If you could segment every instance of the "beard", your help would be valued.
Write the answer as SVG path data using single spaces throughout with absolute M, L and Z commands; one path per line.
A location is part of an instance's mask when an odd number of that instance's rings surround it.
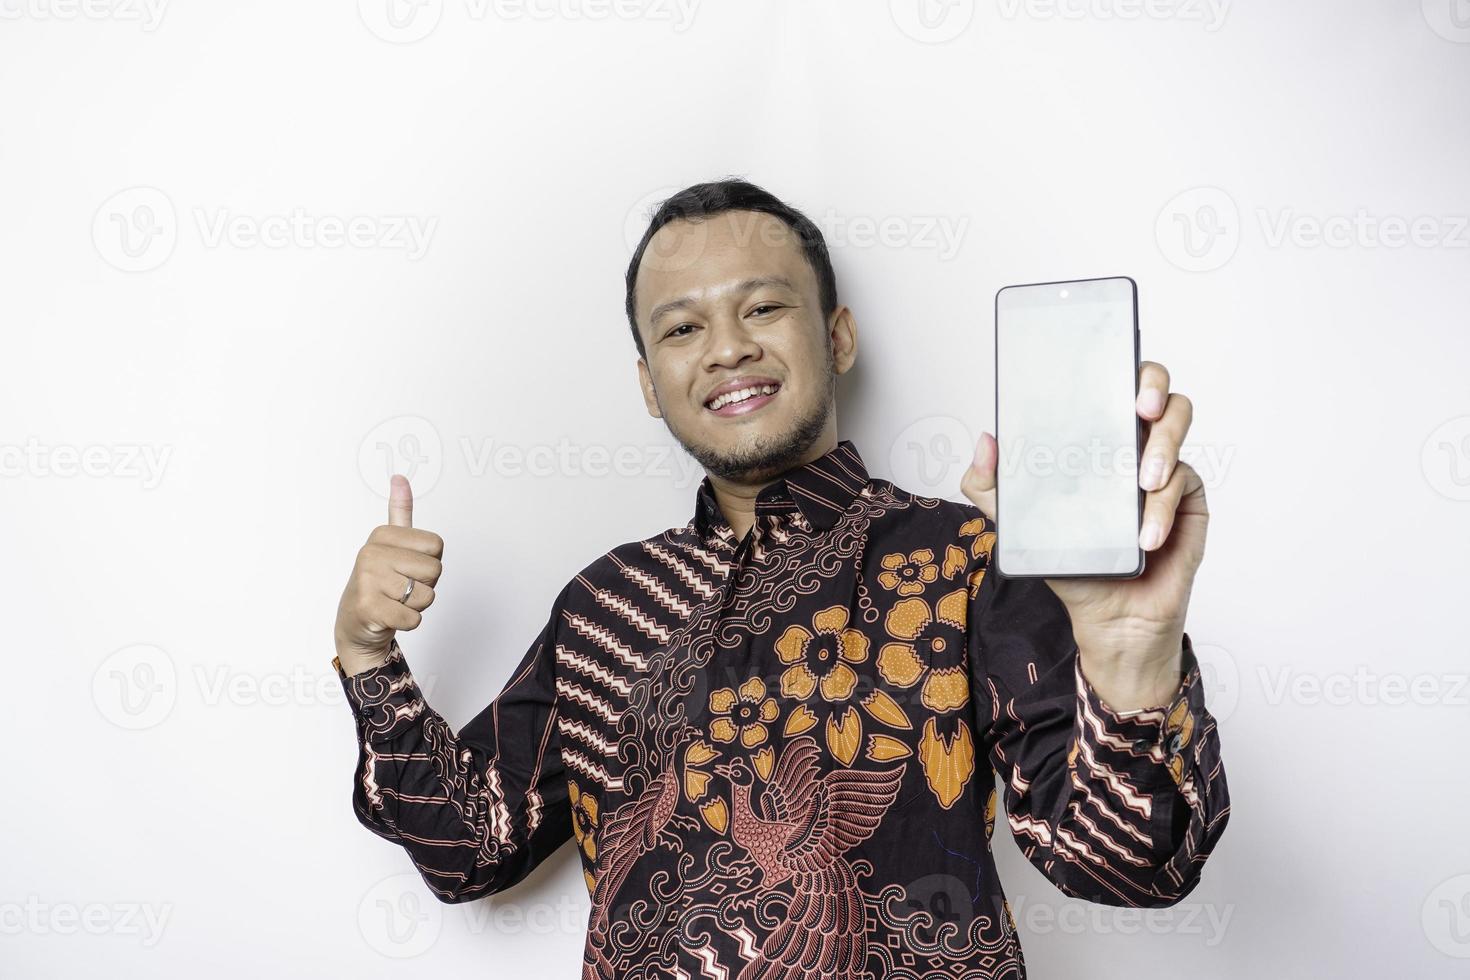
M 688 440 L 670 425 L 665 413 L 666 427 L 687 453 L 697 461 L 708 474 L 733 482 L 749 484 L 769 480 L 803 463 L 812 446 L 821 437 L 835 408 L 836 373 L 834 352 L 829 338 L 826 348 L 825 380 L 824 389 L 811 409 L 798 417 L 787 431 L 774 437 L 758 437 L 753 445 L 734 452 L 726 452 Z

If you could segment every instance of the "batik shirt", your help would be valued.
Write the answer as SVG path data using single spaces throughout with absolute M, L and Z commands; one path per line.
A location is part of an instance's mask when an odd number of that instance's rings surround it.
M 403 848 L 432 892 L 446 904 L 470 901 L 507 888 L 570 839 L 576 842 L 591 902 L 583 966 L 585 978 L 1022 978 L 1025 972 L 1017 931 L 990 853 L 996 820 L 1009 828 L 1027 859 L 1066 895 L 1110 905 L 1166 907 L 1190 892 L 1228 819 L 1228 796 L 1215 721 L 1206 709 L 1195 652 L 1184 635 L 1179 689 L 1158 709 L 1112 711 L 1083 676 L 1066 609 L 1042 579 L 1003 578 L 989 567 L 997 526 L 974 505 L 915 495 L 868 473 L 852 441 L 761 489 L 750 533 L 737 539 L 704 478 L 689 523 L 607 552 L 570 579 L 501 693 L 457 732 L 426 702 L 396 641 L 384 665 L 342 680 L 360 738 L 352 801 L 360 823 Z

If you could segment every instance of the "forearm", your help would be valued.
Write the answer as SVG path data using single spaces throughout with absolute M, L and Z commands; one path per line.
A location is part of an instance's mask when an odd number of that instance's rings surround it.
M 395 644 L 387 665 L 342 679 L 358 724 L 359 758 L 354 782 L 353 807 L 361 823 L 381 836 L 403 846 L 434 893 L 444 902 L 466 901 L 508 887 L 523 876 L 566 835 L 557 827 L 546 827 L 527 802 L 525 788 L 534 783 L 540 771 L 524 779 L 517 761 L 521 754 L 517 745 L 502 753 L 493 708 L 457 735 L 424 699 Z M 538 719 L 543 729 L 551 724 L 549 716 Z

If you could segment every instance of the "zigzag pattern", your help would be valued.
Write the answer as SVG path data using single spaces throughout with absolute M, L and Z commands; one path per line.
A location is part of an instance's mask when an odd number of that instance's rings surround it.
M 625 565 L 623 571 L 624 575 L 639 586 L 662 607 L 678 616 L 680 620 L 685 620 L 693 613 L 693 606 L 663 585 L 652 575 L 644 570 Z
M 661 545 L 649 541 L 645 546 L 647 552 L 666 566 L 676 577 L 701 598 L 706 600 L 718 596 L 718 587 L 702 578 L 692 567 Z
M 595 679 L 615 693 L 625 698 L 629 695 L 630 688 L 628 681 L 610 672 L 600 664 L 580 654 L 575 653 L 559 643 L 556 648 L 557 662 L 569 667 L 586 676 Z
M 632 669 L 640 672 L 647 669 L 647 662 L 643 657 L 626 644 L 618 640 L 610 630 L 579 614 L 568 614 L 567 619 L 572 628 L 586 638 L 592 641 Z
M 670 630 L 660 625 L 641 611 L 630 601 L 605 589 L 599 589 L 596 594 L 597 601 L 602 607 L 618 614 L 643 635 L 652 639 L 659 644 L 666 644 L 672 634 Z
M 617 747 L 616 742 L 606 739 L 585 723 L 570 720 L 560 716 L 557 721 L 557 726 L 560 733 L 574 737 L 607 756 L 616 755 Z
M 600 717 L 615 728 L 622 713 L 613 708 L 607 701 L 580 686 L 562 678 L 557 678 L 555 688 L 558 695 L 580 705 Z
M 576 750 L 563 748 L 562 753 L 563 764 L 568 768 L 574 770 L 595 781 L 608 791 L 621 792 L 623 788 L 622 777 L 612 777 L 602 765 L 594 762 Z

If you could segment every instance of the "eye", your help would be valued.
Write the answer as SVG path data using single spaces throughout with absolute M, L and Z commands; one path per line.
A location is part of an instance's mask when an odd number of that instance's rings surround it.
M 763 311 L 774 311 L 781 308 L 778 304 L 768 303 L 763 303 L 751 310 L 751 315 L 761 315 Z
M 686 328 L 693 328 L 694 325 L 689 323 L 682 323 L 671 330 L 664 336 L 667 338 L 681 335 L 678 333 Z

